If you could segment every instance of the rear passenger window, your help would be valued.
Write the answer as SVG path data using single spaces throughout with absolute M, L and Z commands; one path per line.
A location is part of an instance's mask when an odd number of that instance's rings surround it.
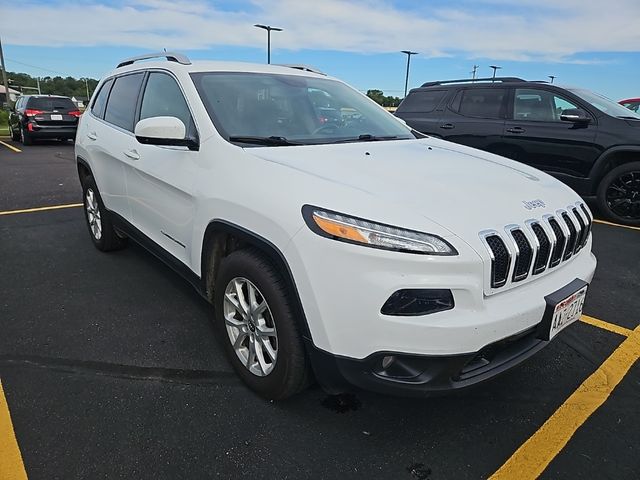
M 103 84 L 94 101 L 91 110 L 92 114 L 99 118 L 102 118 L 104 114 L 104 110 L 109 92 L 111 87 L 113 83 L 113 79 L 109 79 Z
M 104 120 L 108 122 L 132 132 L 134 127 L 134 121 L 138 96 L 143 77 L 143 73 L 121 76 L 117 78 L 111 90 L 106 108 Z
M 468 89 L 458 92 L 452 106 L 454 110 L 463 115 L 470 117 L 493 119 L 497 119 L 504 118 L 504 101 L 508 90 L 500 88 L 479 88 L 477 89 Z
M 404 112 L 409 113 L 418 112 L 423 113 L 432 112 L 439 104 L 442 99 L 446 94 L 446 90 L 431 90 L 427 91 L 416 91 L 408 95 L 406 99 L 402 102 L 398 108 L 398 112 Z
M 189 109 L 182 93 L 176 81 L 170 76 L 164 73 L 152 72 L 149 76 L 145 89 L 141 107 L 140 119 L 162 116 L 169 116 L 179 118 L 184 124 L 188 130 L 191 122 L 191 117 Z

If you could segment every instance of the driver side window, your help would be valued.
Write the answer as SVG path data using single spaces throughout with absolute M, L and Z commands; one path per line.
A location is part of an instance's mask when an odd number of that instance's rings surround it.
M 516 89 L 514 99 L 513 116 L 515 120 L 538 121 L 543 122 L 561 122 L 561 115 L 566 110 L 579 108 L 573 103 L 562 97 L 545 90 L 537 89 Z
M 140 120 L 153 117 L 166 116 L 175 117 L 181 120 L 184 124 L 188 132 L 193 126 L 192 118 L 184 96 L 176 81 L 168 74 L 157 72 L 151 72 L 146 85 L 142 102 L 140 116 Z

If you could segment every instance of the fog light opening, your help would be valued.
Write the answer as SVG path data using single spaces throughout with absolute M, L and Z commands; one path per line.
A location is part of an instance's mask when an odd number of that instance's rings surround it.
M 385 356 L 382 358 L 381 365 L 383 370 L 387 370 L 390 366 L 392 366 L 396 359 L 396 357 L 394 356 Z

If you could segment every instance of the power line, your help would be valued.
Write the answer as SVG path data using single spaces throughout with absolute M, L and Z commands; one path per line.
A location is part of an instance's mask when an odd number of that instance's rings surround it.
M 34 65 L 18 61 L 8 58 L 5 59 L 14 63 L 19 64 L 25 66 L 26 66 L 53 73 L 56 73 L 62 75 L 67 75 L 66 73 L 41 67 Z

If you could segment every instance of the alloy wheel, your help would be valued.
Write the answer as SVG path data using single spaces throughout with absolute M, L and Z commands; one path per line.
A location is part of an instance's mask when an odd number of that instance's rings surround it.
M 623 173 L 610 183 L 606 192 L 606 199 L 607 205 L 611 211 L 620 217 L 630 219 L 636 220 L 640 219 L 640 171 L 632 171 Z
M 86 191 L 85 200 L 85 207 L 90 229 L 92 234 L 97 242 L 102 238 L 102 227 L 101 216 L 97 198 L 93 190 L 90 186 Z
M 225 324 L 229 339 L 238 358 L 247 370 L 260 378 L 269 375 L 275 367 L 278 354 L 278 337 L 272 313 L 266 300 L 258 288 L 248 279 L 241 277 L 235 277 L 226 285 L 223 308 Z

